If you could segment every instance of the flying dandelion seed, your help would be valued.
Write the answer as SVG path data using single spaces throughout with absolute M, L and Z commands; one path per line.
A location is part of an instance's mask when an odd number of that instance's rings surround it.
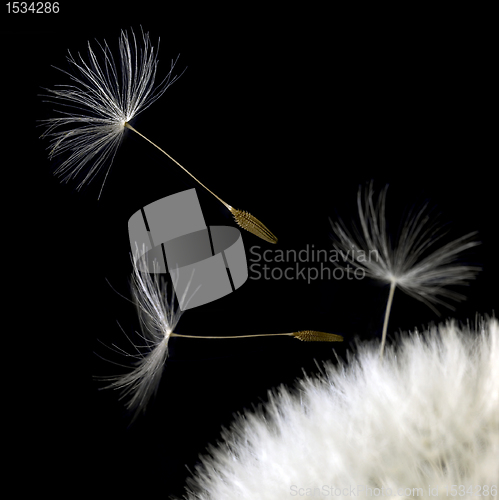
M 119 63 L 117 64 L 106 42 L 99 44 L 101 61 L 88 43 L 89 63 L 79 54 L 77 59 L 69 53 L 67 59 L 75 74 L 62 70 L 71 80 L 70 84 L 61 85 L 54 89 L 47 89 L 50 101 L 64 106 L 60 117 L 43 120 L 47 128 L 44 135 L 50 138 L 49 159 L 64 154 L 69 155 L 54 172 L 65 181 L 78 177 L 84 177 L 79 183 L 77 189 L 90 182 L 102 169 L 107 168 L 99 195 L 99 199 L 126 127 L 136 133 L 158 149 L 215 197 L 229 210 L 240 227 L 271 243 L 276 243 L 277 239 L 267 227 L 249 213 L 235 208 L 223 201 L 166 152 L 131 126 L 130 121 L 161 97 L 170 85 L 181 76 L 171 76 L 176 62 L 171 63 L 170 71 L 161 83 L 155 86 L 158 63 L 157 52 L 152 45 L 148 34 L 142 33 L 142 46 L 138 42 L 132 30 L 131 37 L 122 30 L 119 42 Z
M 123 375 L 100 377 L 95 378 L 111 382 L 102 389 L 115 389 L 121 392 L 120 399 L 127 399 L 126 408 L 133 413 L 134 420 L 140 412 L 145 410 L 150 399 L 157 391 L 161 378 L 164 365 L 168 355 L 168 343 L 171 337 L 176 337 L 198 339 L 230 339 L 255 337 L 288 336 L 309 342 L 341 342 L 344 338 L 339 335 L 316 331 L 306 330 L 290 333 L 244 335 L 238 336 L 199 336 L 179 334 L 174 332 L 182 313 L 201 285 L 199 285 L 187 299 L 192 278 L 179 301 L 179 309 L 175 308 L 174 296 L 169 298 L 166 283 L 159 278 L 157 261 L 153 261 L 153 278 L 149 273 L 139 271 L 146 268 L 144 250 L 142 254 L 136 253 L 137 257 L 133 259 L 132 292 L 139 318 L 142 332 L 141 337 L 146 344 L 142 346 L 131 344 L 136 354 L 130 354 L 120 349 L 119 353 L 136 360 L 133 368 Z M 172 274 L 173 288 L 176 287 L 179 275 L 178 271 Z
M 392 247 L 385 216 L 385 203 L 387 187 L 381 192 L 377 201 L 373 199 L 373 186 L 371 182 L 364 192 L 359 188 L 357 199 L 360 228 L 354 226 L 352 232 L 342 221 L 332 222 L 334 247 L 345 256 L 345 264 L 349 264 L 358 269 L 362 269 L 365 276 L 391 284 L 385 314 L 380 352 L 382 358 L 385 343 L 388 323 L 395 287 L 399 288 L 407 294 L 423 302 L 439 315 L 436 304 L 455 309 L 447 300 L 461 301 L 466 297 L 446 287 L 457 285 L 467 285 L 469 280 L 474 279 L 481 268 L 462 264 L 456 261 L 461 253 L 481 243 L 472 240 L 476 233 L 470 233 L 435 249 L 430 250 L 444 234 L 435 221 L 431 221 L 426 205 L 408 216 L 403 224 L 399 240 Z M 375 259 L 364 257 L 373 251 L 377 254 Z

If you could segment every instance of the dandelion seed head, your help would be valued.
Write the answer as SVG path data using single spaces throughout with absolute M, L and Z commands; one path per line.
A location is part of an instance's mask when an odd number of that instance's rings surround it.
M 101 191 L 113 162 L 117 150 L 122 140 L 126 124 L 156 101 L 179 76 L 171 76 L 176 62 L 172 60 L 170 69 L 165 78 L 156 86 L 155 83 L 159 62 L 156 50 L 151 43 L 149 34 L 142 32 L 142 40 L 139 41 L 131 29 L 129 34 L 122 30 L 119 41 L 119 58 L 115 59 L 107 43 L 96 42 L 96 51 L 88 42 L 88 59 L 68 52 L 67 60 L 71 69 L 67 71 L 57 68 L 69 78 L 69 83 L 58 85 L 52 89 L 45 89 L 49 94 L 44 96 L 51 102 L 60 106 L 56 110 L 60 116 L 41 121 L 47 131 L 42 135 L 50 139 L 49 152 L 50 159 L 60 155 L 68 155 L 55 170 L 55 174 L 67 183 L 70 179 L 79 178 L 78 190 L 95 177 L 101 169 L 106 168 L 106 173 L 102 184 Z
M 293 390 L 282 387 L 272 392 L 267 403 L 238 417 L 200 459 L 188 483 L 184 498 L 191 500 L 248 499 L 271 500 L 287 499 L 300 492 L 307 498 L 323 498 L 322 494 L 314 495 L 316 486 L 328 499 L 338 485 L 334 498 L 341 499 L 377 497 L 375 488 L 384 488 L 384 496 L 397 496 L 398 488 L 438 488 L 439 493 L 453 484 L 495 484 L 499 475 L 499 322 L 490 318 L 477 328 L 463 327 L 452 321 L 412 333 L 402 333 L 399 345 L 388 347 L 383 364 L 378 359 L 378 342 L 359 344 L 347 364 L 326 362 L 319 374 L 304 377 Z M 349 485 L 363 485 L 353 493 Z M 328 491 L 323 485 L 333 485 Z

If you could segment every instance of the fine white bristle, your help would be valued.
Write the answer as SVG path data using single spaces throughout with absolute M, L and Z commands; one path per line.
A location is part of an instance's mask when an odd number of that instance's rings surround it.
M 122 30 L 119 42 L 119 57 L 116 63 L 108 44 L 96 42 L 98 49 L 96 53 L 88 42 L 88 61 L 79 54 L 75 58 L 70 52 L 67 58 L 70 67 L 70 71 L 60 70 L 69 77 L 70 83 L 57 86 L 53 89 L 47 89 L 49 101 L 62 106 L 57 110 L 62 116 L 41 121 L 48 128 L 43 135 L 50 138 L 50 157 L 68 154 L 54 172 L 66 181 L 79 176 L 78 189 L 92 180 L 101 169 L 107 166 L 103 186 L 117 150 L 121 142 L 126 124 L 156 101 L 179 76 L 171 76 L 176 61 L 172 61 L 169 72 L 159 85 L 155 85 L 158 62 L 157 52 L 151 43 L 148 33 L 142 33 L 142 41 L 138 40 L 131 29 L 130 34 Z
M 409 215 L 402 224 L 402 230 L 397 241 L 393 245 L 387 229 L 385 213 L 386 187 L 380 194 L 376 202 L 372 183 L 365 189 L 359 188 L 357 201 L 360 229 L 354 225 L 351 229 L 342 221 L 332 222 L 334 246 L 345 258 L 345 264 L 361 269 L 367 277 L 393 284 L 409 295 L 423 302 L 438 314 L 437 305 L 453 308 L 449 300 L 459 301 L 466 297 L 446 287 L 457 285 L 465 285 L 476 276 L 480 268 L 464 264 L 458 260 L 463 252 L 480 244 L 473 238 L 477 233 L 470 233 L 441 246 L 435 245 L 443 235 L 442 229 L 431 216 L 426 205 Z
M 120 390 L 122 398 L 126 399 L 126 408 L 134 413 L 134 419 L 140 411 L 144 411 L 150 398 L 155 394 L 159 385 L 165 361 L 168 355 L 168 342 L 182 314 L 182 306 L 187 305 L 197 289 L 187 298 L 188 286 L 183 296 L 179 298 L 179 308 L 175 308 L 174 293 L 169 298 L 166 284 L 160 280 L 155 261 L 153 277 L 148 273 L 139 269 L 147 269 L 144 257 L 137 257 L 133 260 L 132 291 L 140 321 L 142 334 L 145 345 L 141 346 L 131 345 L 137 353 L 126 355 L 135 359 L 134 367 L 125 374 L 105 378 L 112 383 L 104 387 Z M 176 277 L 178 280 L 178 274 L 174 274 L 174 287 Z

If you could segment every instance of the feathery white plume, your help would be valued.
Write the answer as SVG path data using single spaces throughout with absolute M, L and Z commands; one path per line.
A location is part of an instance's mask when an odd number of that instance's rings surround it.
M 475 329 L 458 327 L 454 321 L 439 325 L 423 333 L 404 334 L 399 345 L 388 348 L 383 363 L 378 358 L 378 342 L 361 345 L 347 365 L 326 363 L 322 375 L 303 379 L 295 392 L 283 388 L 273 394 L 265 408 L 247 414 L 237 420 L 230 429 L 223 431 L 221 441 L 204 456 L 189 484 L 188 500 L 222 500 L 245 499 L 276 500 L 294 498 L 341 498 L 386 496 L 401 497 L 411 496 L 426 497 L 430 486 L 434 496 L 450 497 L 452 485 L 473 486 L 473 493 L 496 499 L 499 475 L 499 323 L 494 318 Z
M 69 151 L 69 155 L 54 172 L 67 181 L 82 174 L 84 179 L 79 183 L 78 188 L 91 181 L 104 165 L 109 164 L 100 190 L 99 198 L 126 127 L 137 134 L 164 154 L 223 204 L 232 214 L 240 227 L 273 244 L 277 243 L 277 238 L 262 222 L 248 212 L 234 208 L 219 197 L 164 150 L 133 127 L 130 121 L 157 100 L 178 77 L 171 77 L 175 64 L 172 60 L 171 68 L 167 76 L 158 86 L 154 85 L 158 63 L 157 57 L 147 34 L 143 34 L 143 47 L 139 46 L 132 30 L 132 44 L 126 32 L 121 31 L 119 70 L 106 42 L 99 46 L 102 53 L 100 62 L 88 43 L 90 63 L 85 62 L 80 54 L 78 60 L 69 54 L 68 60 L 76 75 L 61 70 L 69 76 L 73 84 L 60 86 L 55 90 L 47 89 L 52 102 L 61 103 L 71 111 L 60 111 L 64 116 L 42 121 L 47 127 L 45 136 L 51 137 L 50 158 Z
M 158 99 L 178 77 L 171 75 L 175 64 L 172 60 L 170 71 L 160 84 L 155 87 L 155 82 L 158 64 L 157 52 L 151 44 L 149 34 L 142 33 L 142 46 L 131 29 L 131 38 L 125 30 L 121 32 L 119 43 L 119 60 L 117 64 L 106 42 L 102 45 L 97 42 L 100 51 L 96 54 L 88 42 L 88 63 L 79 53 L 77 59 L 69 53 L 67 59 L 74 73 L 60 70 L 69 76 L 72 83 L 58 86 L 54 89 L 46 89 L 49 93 L 50 102 L 61 104 L 64 108 L 59 111 L 63 116 L 44 120 L 47 129 L 44 135 L 51 138 L 50 153 L 51 158 L 63 153 L 70 154 L 54 172 L 67 181 L 82 174 L 83 178 L 78 185 L 78 189 L 88 182 L 108 163 L 108 167 L 102 186 L 103 187 L 116 152 L 121 142 L 126 124 Z
M 435 313 L 439 314 L 435 305 L 442 305 L 454 309 L 448 300 L 464 300 L 464 296 L 445 287 L 466 284 L 477 275 L 480 268 L 459 263 L 457 259 L 461 253 L 480 244 L 472 239 L 476 233 L 470 233 L 434 249 L 435 243 L 444 235 L 437 223 L 432 221 L 426 205 L 408 216 L 404 222 L 397 242 L 392 245 L 387 229 L 385 214 L 385 203 L 387 187 L 381 192 L 377 201 L 373 199 L 373 186 L 371 182 L 365 192 L 359 187 L 357 199 L 358 210 L 361 228 L 354 226 L 351 231 L 343 221 L 331 222 L 334 233 L 333 247 L 344 256 L 344 264 L 363 270 L 365 276 L 391 284 L 383 330 L 382 353 L 386 336 L 386 330 L 394 291 L 396 287 L 430 307 Z
M 144 346 L 133 345 L 138 354 L 127 354 L 137 359 L 134 369 L 122 375 L 106 377 L 113 382 L 105 387 L 121 390 L 121 398 L 127 398 L 126 408 L 134 413 L 134 417 L 146 408 L 148 402 L 157 390 L 160 382 L 164 364 L 168 354 L 168 342 L 182 314 L 182 306 L 186 306 L 196 291 L 186 300 L 188 286 L 179 302 L 179 308 L 175 308 L 174 293 L 169 300 L 166 284 L 160 280 L 157 270 L 157 264 L 154 260 L 154 279 L 149 273 L 139 271 L 145 261 L 145 257 L 137 257 L 134 261 L 133 267 L 132 284 L 133 295 L 140 321 Z

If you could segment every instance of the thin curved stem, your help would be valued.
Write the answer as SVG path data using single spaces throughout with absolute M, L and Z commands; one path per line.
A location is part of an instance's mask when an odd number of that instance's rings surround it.
M 333 334 L 312 330 L 300 330 L 300 331 L 289 333 L 263 334 L 232 336 L 201 336 L 185 335 L 173 333 L 170 334 L 171 336 L 200 339 L 216 339 L 239 338 L 261 337 L 276 336 L 288 336 L 296 338 L 299 340 L 307 342 L 339 342 L 344 340 L 341 335 Z
M 383 358 L 384 346 L 385 346 L 387 330 L 390 313 L 391 307 L 393 300 L 394 292 L 396 287 L 396 283 L 392 281 L 390 287 L 389 295 L 386 308 L 382 333 L 382 339 L 379 356 L 381 360 Z
M 223 204 L 232 214 L 236 222 L 239 226 L 264 240 L 274 244 L 277 243 L 277 239 L 273 233 L 260 221 L 255 217 L 249 213 L 241 210 L 236 209 L 225 202 L 209 189 L 172 157 L 162 149 L 126 122 L 124 126 L 136 133 L 159 150 L 180 167 L 190 176 Z
M 173 332 L 169 335 L 171 336 L 188 338 L 203 339 L 218 339 L 241 338 L 257 337 L 276 336 L 294 336 L 294 333 L 289 333 L 267 334 L 244 335 L 240 336 L 198 336 L 178 334 Z
M 172 157 L 161 148 L 131 126 L 127 121 L 124 126 L 131 130 L 147 141 L 159 150 L 175 163 L 181 168 L 197 182 L 203 187 L 220 201 L 227 209 L 231 210 L 233 208 L 225 202 L 214 193 L 202 183 L 184 167 Z

